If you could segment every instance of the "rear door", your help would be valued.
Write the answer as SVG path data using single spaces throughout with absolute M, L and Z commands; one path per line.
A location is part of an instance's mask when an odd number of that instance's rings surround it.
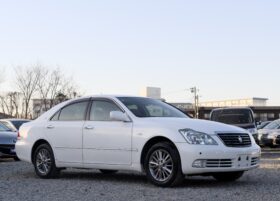
M 82 164 L 82 136 L 83 128 L 85 121 L 89 100 L 81 100 L 69 104 L 56 113 L 53 117 L 48 123 L 45 129 L 48 138 L 55 152 L 56 160 L 63 162 L 75 164 Z

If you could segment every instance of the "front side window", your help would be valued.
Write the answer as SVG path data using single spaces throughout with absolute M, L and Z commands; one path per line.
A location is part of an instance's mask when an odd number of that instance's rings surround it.
M 80 102 L 72 104 L 67 106 L 62 109 L 58 118 L 59 121 L 81 121 L 85 120 L 86 111 L 88 103 L 87 101 L 83 101 L 85 102 Z
M 90 120 L 93 121 L 110 121 L 110 112 L 115 111 L 121 111 L 119 107 L 113 103 L 109 101 L 97 100 L 95 101 L 93 101 L 92 104 L 90 114 Z
M 135 116 L 144 118 L 145 117 L 165 117 L 184 118 L 189 118 L 184 113 L 173 107 L 161 101 L 153 99 L 148 98 L 134 97 L 120 97 L 118 98 Z

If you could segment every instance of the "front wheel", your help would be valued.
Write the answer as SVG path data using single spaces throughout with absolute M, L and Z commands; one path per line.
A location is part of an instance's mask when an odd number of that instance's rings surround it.
M 34 157 L 33 161 L 36 174 L 41 178 L 48 179 L 57 177 L 59 173 L 59 169 L 56 167 L 53 152 L 51 148 L 48 144 L 41 144 L 43 145 L 38 146 L 34 154 Z
M 238 172 L 233 172 L 217 173 L 213 174 L 213 176 L 217 181 L 228 182 L 235 181 L 242 177 L 244 173 L 244 171 L 240 171 Z
M 182 174 L 179 154 L 176 148 L 170 143 L 166 142 L 162 142 L 154 145 L 150 148 L 145 158 L 144 166 L 148 180 L 152 183 L 158 186 L 165 187 L 173 186 L 177 185 L 184 179 L 184 175 Z

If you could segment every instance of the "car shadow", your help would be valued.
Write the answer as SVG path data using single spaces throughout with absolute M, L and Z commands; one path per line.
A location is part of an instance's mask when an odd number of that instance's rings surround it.
M 143 175 L 139 174 L 135 174 L 121 173 L 123 172 L 112 174 L 105 174 L 94 171 L 94 172 L 89 171 L 87 172 L 82 172 L 74 171 L 76 172 L 68 171 L 62 171 L 59 177 L 59 178 L 64 179 L 71 179 L 90 180 L 94 179 L 99 180 L 107 181 L 126 182 L 134 182 L 136 181 L 141 183 L 146 182 L 146 177 Z
M 122 172 L 114 174 L 104 174 L 97 172 L 80 172 L 62 171 L 62 172 L 59 178 L 61 179 L 68 180 L 75 180 L 77 179 L 86 181 L 95 180 L 109 182 L 123 183 L 140 184 L 147 184 L 151 187 L 155 187 L 154 185 L 149 182 L 148 181 L 145 175 L 141 174 L 136 174 L 122 173 Z M 227 187 L 229 188 L 250 185 L 254 182 L 253 181 L 251 182 L 247 180 L 241 180 L 243 179 L 233 182 L 221 182 L 217 181 L 211 177 L 186 177 L 184 181 L 178 186 L 175 187 L 178 188 L 187 188 L 185 187 L 192 188 L 216 188 L 223 187 L 223 188 Z

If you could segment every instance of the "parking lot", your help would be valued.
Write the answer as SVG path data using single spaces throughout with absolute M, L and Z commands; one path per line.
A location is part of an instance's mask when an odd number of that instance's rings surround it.
M 0 160 L 0 200 L 43 200 L 123 200 L 194 200 L 198 201 L 203 200 L 257 200 L 267 200 L 276 201 L 280 200 L 280 196 L 279 192 L 280 186 L 280 149 L 270 149 L 268 148 L 263 150 L 263 154 L 260 168 L 246 173 L 241 179 L 233 183 L 224 183 L 218 182 L 210 177 L 188 177 L 181 186 L 174 188 L 162 188 L 156 187 L 146 181 L 145 176 L 134 173 L 123 172 L 113 175 L 104 175 L 94 170 L 82 170 L 68 169 L 63 171 L 59 179 L 47 180 L 38 179 L 35 175 L 32 165 L 24 162 L 15 162 L 9 159 L 4 159 Z

